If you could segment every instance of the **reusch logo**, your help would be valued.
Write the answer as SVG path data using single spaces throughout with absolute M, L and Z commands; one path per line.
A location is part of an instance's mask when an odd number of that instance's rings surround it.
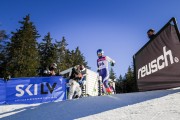
M 166 47 L 165 45 L 163 48 L 163 55 L 161 55 L 156 59 L 152 60 L 151 62 L 144 66 L 139 69 L 138 70 L 138 79 L 145 77 L 147 75 L 149 75 L 158 71 L 170 65 L 170 64 L 174 64 L 175 61 L 176 63 L 180 61 L 179 60 L 177 57 L 173 58 L 172 52 L 173 51 L 169 50 L 167 52 Z M 169 55 L 169 60 L 168 58 Z

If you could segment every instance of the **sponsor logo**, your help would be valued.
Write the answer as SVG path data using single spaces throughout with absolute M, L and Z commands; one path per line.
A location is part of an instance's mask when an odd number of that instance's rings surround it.
M 158 57 L 155 59 L 151 61 L 151 62 L 144 66 L 139 69 L 138 70 L 138 79 L 139 79 L 151 74 L 163 69 L 163 68 L 167 67 L 172 64 L 179 62 L 179 58 L 175 57 L 173 57 L 172 52 L 171 50 L 167 50 L 165 45 L 163 48 L 163 54 Z
M 50 83 L 44 83 L 46 84 L 42 83 L 40 84 L 40 88 L 38 88 L 38 84 L 30 84 L 25 88 L 24 89 L 25 85 L 21 84 L 16 86 L 16 91 L 18 92 L 14 95 L 17 97 L 22 97 L 26 92 L 29 96 L 38 95 L 38 89 L 40 89 L 40 94 L 46 94 L 51 93 L 52 95 L 52 91 L 53 93 L 55 86 L 56 88 L 57 83 L 54 83 L 51 87 Z M 46 88 L 47 86 L 46 90 L 47 89 L 45 92 L 45 86 Z

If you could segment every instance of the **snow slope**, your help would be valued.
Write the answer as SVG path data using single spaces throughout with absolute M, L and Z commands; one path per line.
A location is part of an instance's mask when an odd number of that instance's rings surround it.
M 0 105 L 0 120 L 38 120 L 69 120 L 73 119 L 86 120 L 180 120 L 180 89 L 173 89 L 171 90 L 165 90 L 145 92 L 134 93 L 122 94 L 113 95 L 109 96 L 91 97 L 83 98 L 75 100 L 70 100 L 58 102 L 38 104 L 26 105 L 23 104 L 19 105 Z

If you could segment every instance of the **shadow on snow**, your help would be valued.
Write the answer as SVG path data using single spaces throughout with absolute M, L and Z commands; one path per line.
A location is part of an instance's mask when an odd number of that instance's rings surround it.
M 91 115 L 96 114 L 110 110 L 131 105 L 150 100 L 162 97 L 179 92 L 180 92 L 180 88 L 175 90 L 162 90 L 156 91 L 142 92 L 134 93 L 120 94 L 105 96 L 88 97 L 74 100 L 70 100 L 58 102 L 46 103 L 41 104 L 37 106 L 34 106 L 26 107 L 3 113 L 0 113 L 0 115 L 2 115 L 13 112 L 18 112 L 14 114 L 0 119 L 3 120 L 10 119 L 17 120 L 15 119 L 20 120 L 30 119 L 35 120 L 35 119 L 44 120 L 53 120 L 57 119 L 62 120 L 67 120 L 76 119 L 87 116 Z M 4 105 L 7 106 L 8 108 L 8 105 Z

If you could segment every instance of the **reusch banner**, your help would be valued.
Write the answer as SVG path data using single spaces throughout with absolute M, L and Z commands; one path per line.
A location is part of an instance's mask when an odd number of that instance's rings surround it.
M 5 104 L 6 98 L 6 88 L 5 83 L 3 79 L 0 79 L 0 104 Z
M 138 84 L 139 91 L 156 90 L 172 88 L 176 87 L 180 87 L 180 60 L 179 62 L 180 56 L 180 41 L 178 37 L 179 33 L 178 29 L 176 29 L 176 26 L 169 23 L 168 23 L 152 41 L 151 41 L 137 53 L 136 54 L 134 58 L 135 62 L 135 67 L 137 84 Z
M 6 102 L 9 104 L 23 103 L 28 104 L 36 103 L 49 102 L 57 100 L 61 101 L 62 100 L 66 100 L 66 79 L 60 76 L 55 76 L 51 77 L 40 77 L 22 78 L 12 79 L 7 82 L 6 87 Z

